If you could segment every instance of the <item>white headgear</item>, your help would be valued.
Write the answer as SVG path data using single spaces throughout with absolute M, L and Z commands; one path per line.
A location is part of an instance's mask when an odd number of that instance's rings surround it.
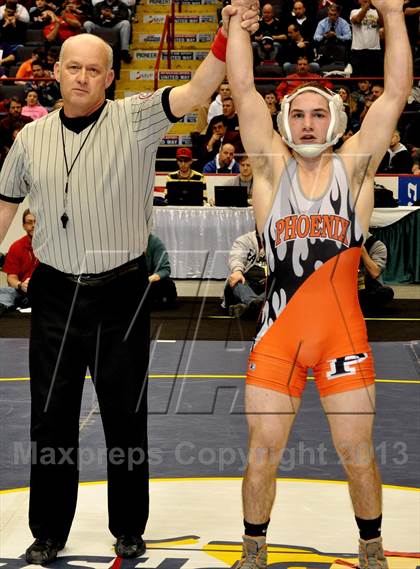
M 322 152 L 330 146 L 334 145 L 345 132 L 347 123 L 347 115 L 345 112 L 343 102 L 341 96 L 329 90 L 325 91 L 315 86 L 310 85 L 298 90 L 283 99 L 281 106 L 281 110 L 278 114 L 277 123 L 284 142 L 291 148 L 304 157 L 316 157 Z M 328 101 L 330 113 L 330 122 L 326 137 L 326 142 L 322 144 L 295 144 L 293 141 L 289 123 L 289 114 L 291 102 L 298 96 L 307 91 L 315 92 L 325 97 Z

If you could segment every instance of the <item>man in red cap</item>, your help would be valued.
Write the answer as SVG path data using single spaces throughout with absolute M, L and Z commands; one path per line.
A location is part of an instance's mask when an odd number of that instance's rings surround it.
M 168 174 L 167 181 L 197 181 L 202 182 L 205 186 L 205 178 L 203 174 L 192 169 L 191 167 L 193 160 L 192 152 L 190 148 L 184 147 L 179 147 L 176 152 L 176 160 L 179 169 Z M 203 196 L 205 201 L 207 201 L 207 194 L 205 189 Z

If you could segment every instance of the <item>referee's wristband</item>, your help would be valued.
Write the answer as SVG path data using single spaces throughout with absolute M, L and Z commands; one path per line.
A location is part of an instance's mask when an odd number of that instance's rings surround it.
M 227 39 L 222 32 L 222 28 L 219 29 L 215 37 L 211 47 L 211 50 L 214 56 L 221 61 L 225 62 L 226 60 Z

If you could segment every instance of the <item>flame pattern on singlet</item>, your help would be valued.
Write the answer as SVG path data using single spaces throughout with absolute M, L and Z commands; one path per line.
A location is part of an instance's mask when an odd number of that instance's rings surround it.
M 352 247 L 361 247 L 363 240 L 363 234 L 355 215 L 354 205 L 343 163 L 337 155 L 333 155 L 332 164 L 332 174 L 325 193 L 317 199 L 311 200 L 305 197 L 300 188 L 298 177 L 297 161 L 293 158 L 289 159 L 280 180 L 278 190 L 264 228 L 263 234 L 269 272 L 267 283 L 267 295 L 260 319 L 259 329 L 253 346 L 255 346 L 279 316 L 298 289 L 309 277 L 327 261 Z

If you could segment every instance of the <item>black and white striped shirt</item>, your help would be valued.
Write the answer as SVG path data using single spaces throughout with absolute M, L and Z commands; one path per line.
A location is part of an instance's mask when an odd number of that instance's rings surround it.
M 152 221 L 153 192 L 155 176 L 155 158 L 159 142 L 176 118 L 172 115 L 169 105 L 169 88 L 157 91 L 146 99 L 137 95 L 121 100 L 107 102 L 79 155 L 69 176 L 67 205 L 66 210 L 69 220 L 64 230 L 61 220 L 64 209 L 64 192 L 67 178 L 62 137 L 63 132 L 67 163 L 70 168 L 89 131 L 90 126 L 77 133 L 63 126 L 58 111 L 29 124 L 18 135 L 0 172 L 0 199 L 19 203 L 29 193 L 29 206 L 37 221 L 33 242 L 34 253 L 40 261 L 66 273 L 99 273 L 113 269 L 141 255 L 146 249 Z

